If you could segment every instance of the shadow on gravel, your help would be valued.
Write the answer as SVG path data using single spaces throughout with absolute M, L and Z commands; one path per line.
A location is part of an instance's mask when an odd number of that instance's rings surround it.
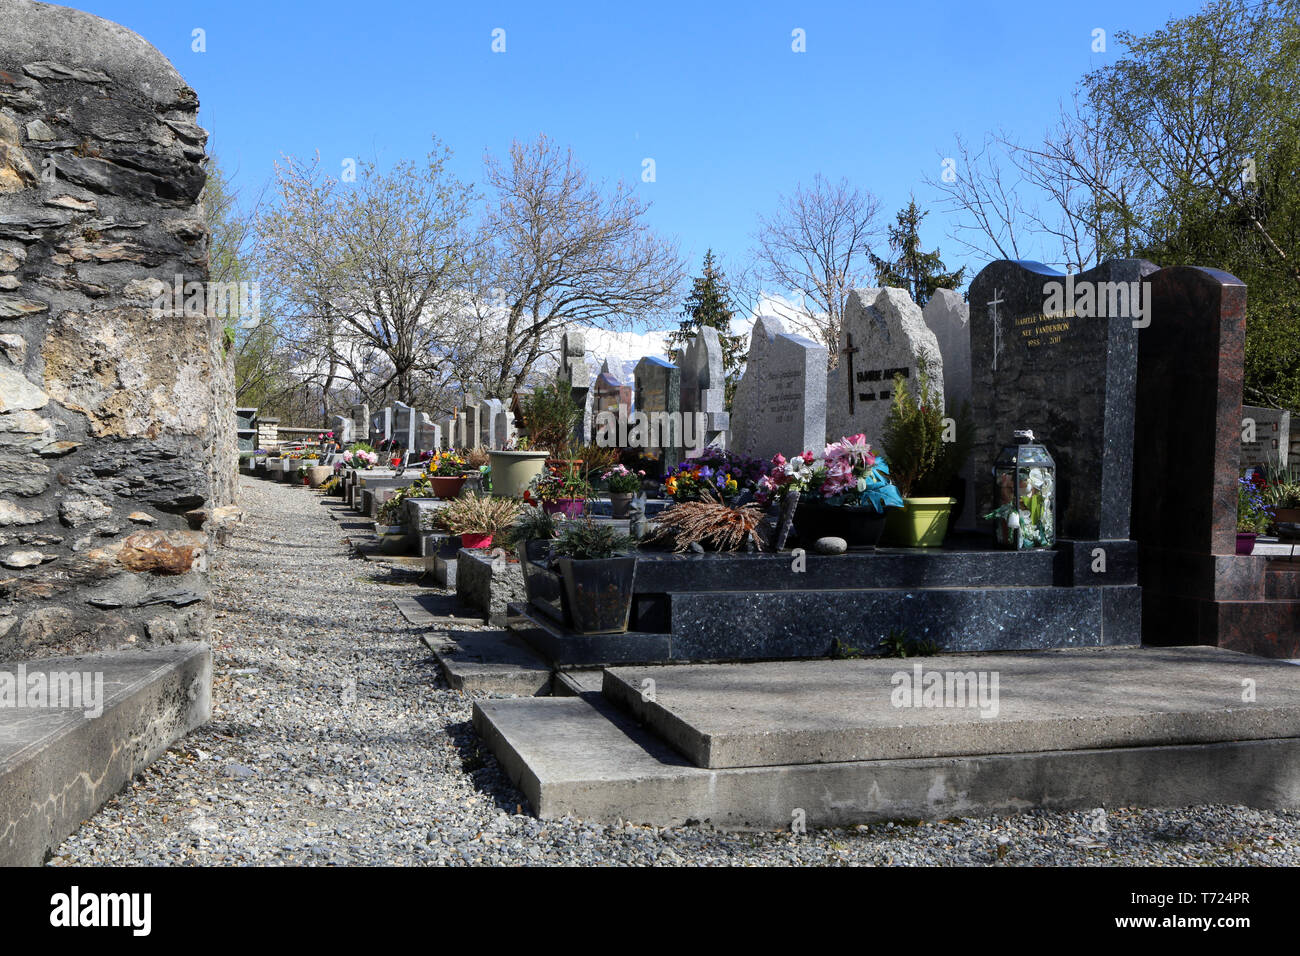
M 462 771 L 468 775 L 474 788 L 491 799 L 499 810 L 512 814 L 522 808 L 524 812 L 530 812 L 526 798 L 508 779 L 495 757 L 474 730 L 470 720 L 447 725 L 443 730 L 449 738 L 459 757 Z

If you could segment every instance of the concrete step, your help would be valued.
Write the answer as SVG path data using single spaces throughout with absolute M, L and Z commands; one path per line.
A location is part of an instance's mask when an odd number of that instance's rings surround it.
M 550 694 L 552 686 L 551 668 L 515 634 L 506 630 L 470 631 L 450 630 L 434 633 L 428 642 L 450 687 L 468 694 L 510 694 L 529 697 Z
M 65 709 L 37 706 L 18 707 L 0 706 L 0 865 L 37 865 L 100 806 L 167 749 L 173 741 L 206 722 L 210 717 L 212 668 L 210 651 L 206 644 L 178 644 L 155 649 L 105 653 L 0 665 L 0 683 L 9 674 L 15 681 L 23 667 L 30 688 L 32 675 L 97 675 L 102 681 L 102 714 L 88 716 L 84 707 Z
M 1260 659 L 1214 647 L 1051 650 L 1029 654 L 960 655 L 917 658 L 615 668 L 604 671 L 603 693 L 699 767 L 724 768 L 1095 749 L 1300 737 L 1300 669 L 1284 662 Z M 1253 704 L 1241 700 L 1248 681 L 1256 695 Z M 922 693 L 933 680 L 937 686 L 928 704 Z
M 1293 738 L 1208 744 L 1042 752 L 1007 755 L 882 760 L 725 769 L 697 768 L 630 717 L 603 701 L 588 696 L 476 701 L 473 716 L 474 726 L 541 819 L 577 818 L 600 823 L 631 822 L 662 827 L 704 822 L 726 828 L 788 828 L 797 819 L 812 827 L 843 826 L 894 819 L 927 819 L 1012 813 L 1035 807 L 1054 809 L 1132 806 L 1170 807 L 1214 803 L 1270 808 L 1300 808 L 1300 740 Z

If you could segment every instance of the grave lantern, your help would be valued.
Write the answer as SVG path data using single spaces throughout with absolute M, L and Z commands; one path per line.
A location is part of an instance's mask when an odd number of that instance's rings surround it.
M 995 530 L 999 546 L 1018 550 L 1051 547 L 1055 542 L 1056 512 L 1056 465 L 1046 447 L 1034 439 L 1033 431 L 1015 431 L 1015 441 L 1002 449 L 993 467 L 997 508 L 987 517 L 995 520 Z

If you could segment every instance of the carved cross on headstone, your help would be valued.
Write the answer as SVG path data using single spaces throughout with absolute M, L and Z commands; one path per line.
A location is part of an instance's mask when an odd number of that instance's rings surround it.
M 993 297 L 987 304 L 989 308 L 989 314 L 992 321 L 993 335 L 993 357 L 992 368 L 996 372 L 998 357 L 1000 353 L 1002 332 L 1000 320 L 997 310 L 997 305 L 1002 304 L 1004 300 L 1000 298 L 1000 291 L 995 287 L 993 291 Z
M 848 398 L 850 415 L 855 410 L 855 384 L 853 370 L 853 355 L 859 352 L 860 348 L 853 345 L 851 334 L 846 334 L 846 347 L 840 351 L 847 357 L 846 377 L 848 384 Z

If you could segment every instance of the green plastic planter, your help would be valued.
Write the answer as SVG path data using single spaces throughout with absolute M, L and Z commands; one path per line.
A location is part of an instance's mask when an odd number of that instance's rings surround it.
M 500 497 L 520 498 L 533 479 L 540 474 L 550 453 L 544 450 L 536 451 L 490 451 L 492 483 L 492 495 Z
M 950 515 L 957 499 L 949 497 L 929 497 L 925 498 L 904 498 L 904 508 L 888 508 L 882 544 L 891 547 L 939 547 L 943 545 L 947 533 Z

